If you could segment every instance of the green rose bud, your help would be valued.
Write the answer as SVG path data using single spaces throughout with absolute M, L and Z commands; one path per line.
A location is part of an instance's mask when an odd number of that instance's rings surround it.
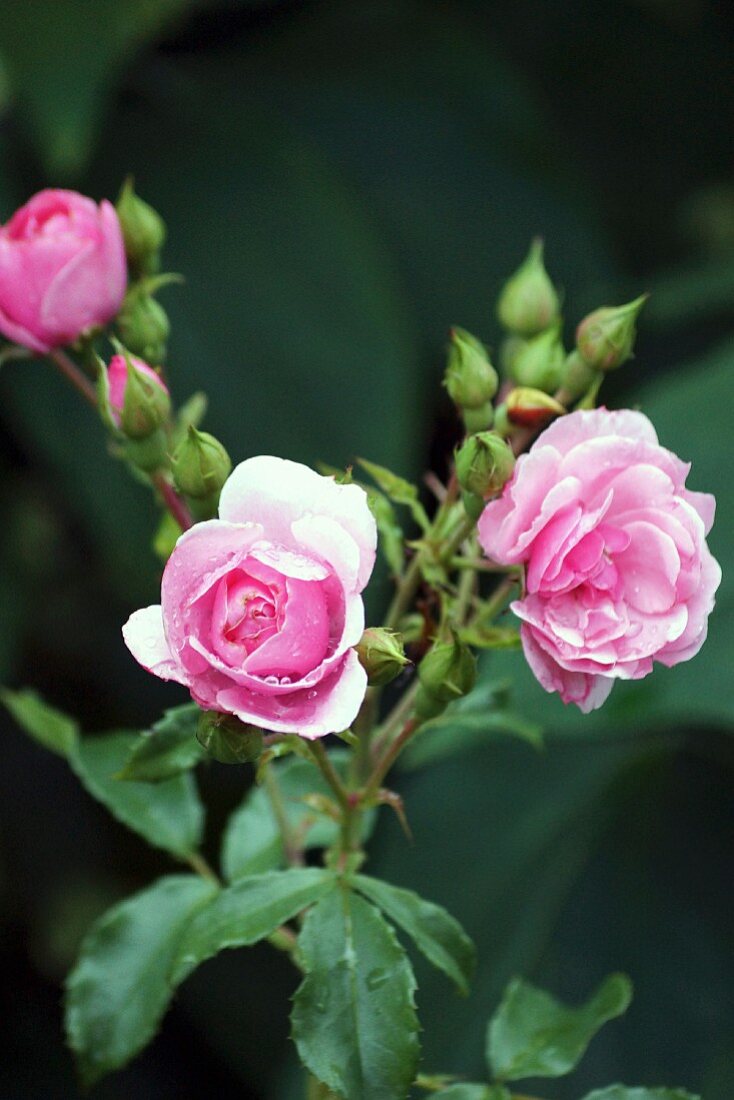
M 526 259 L 510 279 L 505 283 L 497 303 L 497 313 L 500 323 L 512 333 L 528 337 L 538 334 L 558 318 L 559 310 L 559 298 L 543 264 L 543 241 L 537 238 L 532 243 Z
M 232 715 L 211 711 L 203 711 L 199 717 L 196 736 L 200 743 L 211 757 L 218 762 L 227 764 L 250 763 L 257 761 L 263 750 L 263 733 L 259 728 L 245 724 Z
M 127 295 L 121 311 L 117 318 L 117 327 L 121 340 L 130 351 L 153 364 L 159 365 L 165 361 L 166 353 L 166 343 L 171 329 L 166 312 L 156 299 L 143 291 L 134 290 Z
M 123 234 L 126 256 L 132 268 L 144 274 L 155 272 L 159 265 L 159 254 L 166 237 L 165 223 L 155 210 L 135 193 L 132 179 L 128 177 L 122 188 L 116 204 L 116 208 Z
M 133 440 L 146 440 L 155 433 L 166 423 L 170 414 L 171 403 L 168 391 L 164 384 L 146 364 L 137 365 L 135 360 L 129 355 L 124 355 L 126 377 L 123 402 L 119 415 L 119 426 L 124 435 Z
M 525 343 L 523 347 L 517 350 L 513 361 L 512 374 L 516 382 L 521 386 L 526 386 L 552 393 L 557 389 L 561 381 L 565 364 L 566 354 L 561 341 L 560 324 L 555 324 Z
M 477 674 L 476 659 L 471 650 L 454 635 L 451 640 L 446 642 L 436 642 L 423 659 L 418 668 L 420 687 L 416 700 L 416 712 L 420 718 L 428 718 L 441 713 L 450 702 L 469 693 L 474 686 Z
M 394 680 L 410 662 L 405 654 L 401 635 L 383 628 L 372 627 L 365 630 L 359 643 L 355 648 L 361 664 L 367 673 L 370 686 L 384 686 Z
M 449 348 L 448 363 L 444 379 L 444 384 L 455 404 L 462 409 L 478 409 L 492 400 L 498 390 L 498 374 L 491 364 L 486 349 L 481 342 L 463 329 L 455 328 L 451 330 L 451 341 Z
M 223 445 L 213 436 L 190 425 L 186 435 L 173 456 L 172 463 L 172 471 L 176 487 L 181 493 L 195 500 L 203 500 L 218 496 L 232 468 L 232 463 Z
M 605 371 L 616 369 L 629 359 L 632 353 L 636 335 L 636 319 L 649 295 L 643 295 L 628 304 L 617 307 L 603 307 L 589 314 L 578 326 L 576 337 L 577 348 L 584 361 L 590 366 L 598 370 Z
M 567 358 L 564 368 L 561 385 L 562 392 L 558 396 L 567 404 L 571 404 L 587 393 L 600 374 L 595 368 L 588 365 L 578 351 L 574 350 Z
M 470 436 L 457 452 L 455 460 L 457 478 L 462 489 L 469 493 L 484 499 L 499 492 L 512 475 L 515 463 L 514 456 L 508 444 L 497 433 L 486 431 Z

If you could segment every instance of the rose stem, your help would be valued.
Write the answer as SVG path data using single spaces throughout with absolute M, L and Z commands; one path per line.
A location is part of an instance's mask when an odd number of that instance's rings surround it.
M 54 349 L 47 356 L 58 368 L 62 374 L 74 387 L 91 407 L 96 409 L 98 404 L 95 387 L 66 353 L 60 349 Z M 151 482 L 163 499 L 166 507 L 183 531 L 193 526 L 193 522 L 189 509 L 173 487 L 161 473 L 150 474 Z

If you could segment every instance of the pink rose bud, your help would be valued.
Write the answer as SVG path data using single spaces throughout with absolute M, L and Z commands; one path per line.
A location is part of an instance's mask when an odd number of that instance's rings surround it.
M 525 596 L 510 606 L 522 621 L 521 636 L 526 657 L 540 685 L 586 712 L 598 708 L 606 699 L 616 679 L 641 679 L 652 671 L 654 659 L 669 667 L 693 657 L 703 645 L 721 571 L 705 543 L 716 510 L 713 496 L 685 488 L 689 466 L 659 444 L 654 429 L 643 413 L 625 410 L 612 412 L 602 408 L 575 412 L 556 421 L 543 432 L 527 454 L 517 459 L 514 476 L 506 485 L 502 497 L 486 506 L 478 524 L 480 542 L 487 556 L 500 564 L 525 564 Z
M 157 428 L 164 420 L 170 406 L 168 389 L 158 373 L 141 359 L 116 353 L 111 359 L 107 371 L 109 412 L 115 424 L 134 438 L 143 438 Z M 131 400 L 128 361 L 134 369 L 133 380 L 140 383 L 133 396 L 136 400 Z
M 118 217 L 111 203 L 104 201 L 98 206 L 90 199 L 72 191 L 46 190 L 37 194 L 0 229 L 0 332 L 9 339 L 33 351 L 45 354 L 55 347 L 70 343 L 93 328 L 106 324 L 119 310 L 125 293 L 127 274 L 123 239 Z
M 364 490 L 353 484 L 340 484 L 297 463 L 263 455 L 237 465 L 222 489 L 218 518 L 197 524 L 180 537 L 163 573 L 161 603 L 135 612 L 123 628 L 124 641 L 140 664 L 155 675 L 184 684 L 200 707 L 239 718 L 243 723 L 311 739 L 347 729 L 357 715 L 367 687 L 367 675 L 354 648 L 360 641 L 364 627 L 363 591 L 375 561 L 376 527 Z

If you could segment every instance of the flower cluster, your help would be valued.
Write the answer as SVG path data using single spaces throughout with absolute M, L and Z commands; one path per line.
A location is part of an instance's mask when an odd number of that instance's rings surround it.
M 36 195 L 0 228 L 0 332 L 33 353 L 59 355 L 58 348 L 84 340 L 87 352 L 110 323 L 115 354 L 99 367 L 97 395 L 84 378 L 78 386 L 99 408 L 123 458 L 151 480 L 183 532 L 171 550 L 163 575 L 161 605 L 137 611 L 123 628 L 127 645 L 145 669 L 186 686 L 199 706 L 275 732 L 294 732 L 310 739 L 348 728 L 361 708 L 369 675 L 378 687 L 407 664 L 396 622 L 357 649 L 365 627 L 361 593 L 372 571 L 377 537 L 373 508 L 388 540 L 396 533 L 389 501 L 354 484 L 341 484 L 293 462 L 263 456 L 245 461 L 234 469 L 220 441 L 196 429 L 195 416 L 176 423 L 167 386 L 158 368 L 165 355 L 168 320 L 151 293 L 173 277 L 157 275 L 166 225 L 127 183 L 115 208 L 67 190 L 47 190 Z M 476 526 L 480 548 L 497 568 L 521 569 L 523 592 L 510 606 L 520 620 L 523 651 L 541 686 L 588 712 L 604 703 L 616 679 L 641 679 L 657 661 L 670 667 L 693 656 L 703 644 L 721 573 L 705 542 L 715 514 L 713 497 L 686 489 L 688 466 L 659 444 L 653 427 L 641 413 L 591 408 L 604 375 L 630 358 L 643 297 L 620 307 L 603 307 L 581 321 L 570 356 L 563 347 L 559 296 L 544 268 L 542 243 L 536 242 L 498 300 L 498 317 L 507 334 L 501 348 L 504 384 L 481 342 L 462 329 L 453 329 L 445 385 L 462 418 L 466 437 L 455 458 L 455 484 L 463 495 L 453 508 L 449 491 L 433 527 L 418 506 L 434 565 L 418 551 L 403 612 L 424 583 L 442 606 L 444 637 L 434 637 L 434 657 L 425 653 L 433 625 L 424 621 L 421 681 L 450 654 L 462 668 L 473 668 L 473 657 L 463 653 L 465 621 L 453 600 L 441 540 L 451 547 L 467 518 Z M 414 488 L 372 463 L 366 466 L 389 497 L 398 502 L 417 501 Z M 454 693 L 432 675 L 432 706 L 445 706 Z M 61 364 L 68 376 L 76 370 L 68 358 Z

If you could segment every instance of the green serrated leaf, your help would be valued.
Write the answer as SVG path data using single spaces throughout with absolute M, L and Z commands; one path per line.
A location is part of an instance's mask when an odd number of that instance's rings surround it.
M 200 710 L 196 704 L 186 704 L 166 711 L 163 717 L 138 738 L 126 763 L 117 778 L 127 780 L 150 782 L 161 782 L 187 771 L 194 767 L 204 756 L 204 751 L 196 738 L 196 731 Z
M 189 773 L 156 784 L 122 781 L 116 777 L 127 762 L 139 735 L 132 732 L 117 732 L 81 739 L 69 759 L 71 766 L 89 793 L 102 802 L 114 817 L 152 844 L 184 859 L 199 846 L 203 830 L 203 810 L 193 778 Z
M 19 726 L 43 747 L 67 758 L 76 746 L 79 736 L 79 727 L 75 720 L 49 705 L 34 691 L 30 689 L 12 690 L 3 687 L 0 691 L 0 700 L 11 714 Z
M 336 881 L 331 872 L 315 868 L 293 868 L 286 871 L 274 871 L 241 879 L 236 883 L 220 892 L 207 906 L 200 911 L 185 931 L 172 960 L 171 979 L 174 984 L 180 983 L 202 962 L 224 949 L 254 944 L 334 889 Z
M 83 942 L 79 959 L 66 982 L 65 1022 L 69 1044 L 75 1053 L 83 1081 L 89 1086 L 106 1074 L 123 1066 L 147 1045 L 154 1034 L 168 1004 L 172 990 L 168 975 L 178 940 L 184 928 L 194 915 L 216 892 L 215 886 L 196 876 L 167 876 L 145 890 L 113 907 L 94 924 Z
M 473 943 L 458 923 L 445 909 L 421 897 L 413 891 L 396 887 L 370 876 L 356 875 L 354 884 L 367 898 L 381 909 L 389 919 L 401 927 L 414 941 L 416 946 L 432 964 L 442 971 L 454 982 L 461 993 L 468 995 L 470 982 L 476 962 L 476 953 Z
M 426 532 L 430 526 L 430 522 L 422 505 L 419 500 L 417 486 L 382 466 L 359 457 L 358 463 L 374 480 L 378 486 L 389 499 L 408 508 L 416 523 Z
M 285 862 L 281 833 L 268 793 L 264 787 L 254 787 L 248 792 L 242 804 L 231 816 L 225 830 L 222 846 L 222 866 L 225 877 L 231 882 L 245 876 L 282 867 Z M 291 758 L 273 768 L 273 775 L 278 788 L 290 829 L 305 849 L 328 847 L 338 839 L 338 825 L 316 812 L 302 800 L 311 793 L 330 797 L 332 792 L 322 775 L 309 761 Z M 347 750 L 331 750 L 329 755 L 337 770 L 343 775 L 351 757 Z M 375 813 L 364 814 L 362 840 L 367 840 L 375 821 Z
M 299 957 L 307 974 L 293 997 L 292 1032 L 300 1058 L 312 1074 L 347 1100 L 404 1100 L 413 1079 L 419 1052 L 418 1025 L 414 1004 L 415 982 L 410 964 L 393 931 L 374 907 L 344 887 L 327 894 L 307 915 L 299 939 Z
M 570 1072 L 578 1063 L 592 1038 L 604 1023 L 624 1013 L 632 997 L 631 981 L 623 974 L 612 974 L 604 981 L 586 1003 L 578 1007 L 569 1007 L 559 1002 L 547 993 L 518 978 L 509 983 L 499 1006 L 489 1023 L 487 1034 L 487 1059 L 492 1075 L 501 1081 L 516 1080 L 529 1077 L 558 1077 Z
M 690 1093 L 682 1089 L 661 1087 L 628 1087 L 618 1084 L 595 1090 L 585 1096 L 582 1100 L 702 1100 L 699 1095 Z

